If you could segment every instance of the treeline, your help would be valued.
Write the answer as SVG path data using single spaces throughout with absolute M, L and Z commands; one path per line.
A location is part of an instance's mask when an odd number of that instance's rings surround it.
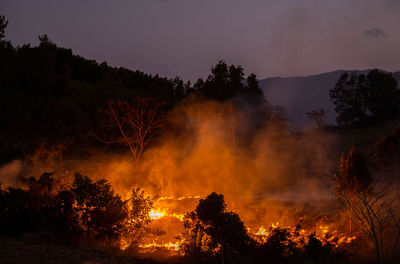
M 339 126 L 367 126 L 381 123 L 383 121 L 397 119 L 400 117 L 400 90 L 398 86 L 398 82 L 395 74 L 383 71 L 377 69 L 373 69 L 366 74 L 358 74 L 355 72 L 346 72 L 342 74 L 334 87 L 329 92 L 331 100 L 334 104 L 337 115 L 336 121 Z M 318 113 L 314 112 L 312 117 L 318 117 Z
M 0 85 L 1 89 L 0 104 L 0 139 L 3 143 L 0 150 L 0 163 L 19 157 L 43 144 L 52 145 L 66 143 L 69 151 L 79 151 L 80 147 L 89 144 L 99 144 L 88 132 L 98 128 L 96 124 L 101 123 L 99 109 L 105 108 L 110 99 L 128 102 L 138 97 L 150 98 L 159 104 L 164 113 L 171 109 L 186 97 L 192 94 L 208 99 L 222 101 L 230 99 L 241 94 L 247 97 L 263 100 L 262 91 L 258 86 L 256 75 L 250 74 L 246 81 L 243 67 L 232 65 L 227 65 L 223 60 L 213 67 L 210 74 L 205 80 L 200 79 L 195 83 L 185 82 L 179 77 L 171 79 L 146 74 L 138 70 L 134 71 L 124 68 L 111 67 L 105 62 L 99 63 L 74 54 L 71 49 L 59 47 L 45 35 L 39 37 L 40 43 L 38 47 L 33 47 L 29 44 L 15 47 L 8 41 L 4 39 L 7 22 L 4 16 L 0 16 Z M 98 135 L 106 132 L 102 132 L 97 130 Z

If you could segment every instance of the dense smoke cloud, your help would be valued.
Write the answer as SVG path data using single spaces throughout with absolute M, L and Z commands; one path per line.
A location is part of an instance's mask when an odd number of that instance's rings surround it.
M 281 121 L 269 117 L 263 123 L 261 117 L 257 118 L 260 112 L 270 117 L 271 105 L 257 105 L 258 109 L 239 101 L 222 103 L 191 100 L 184 102 L 170 113 L 168 122 L 174 127 L 173 132 L 167 133 L 146 152 L 143 159 L 139 164 L 135 164 L 129 154 L 124 155 L 96 153 L 88 160 L 62 160 L 57 154 L 43 155 L 43 151 L 39 152 L 42 157 L 47 156 L 43 161 L 32 157 L 30 162 L 24 163 L 32 169 L 25 169 L 25 174 L 38 176 L 44 172 L 57 171 L 57 176 L 64 179 L 60 182 L 71 182 L 75 171 L 96 179 L 104 178 L 110 181 L 112 185 L 124 198 L 128 198 L 133 187 L 140 187 L 151 196 L 174 198 L 196 196 L 203 198 L 212 192 L 216 192 L 224 194 L 230 210 L 237 211 L 247 224 L 270 224 L 278 221 L 282 223 L 293 224 L 306 215 L 313 221 L 323 215 L 329 217 L 338 213 L 338 205 L 333 195 L 329 178 L 337 164 L 330 153 L 336 141 L 334 136 L 314 130 L 302 133 L 290 133 Z M 164 199 L 164 206 L 177 213 L 184 213 L 194 209 L 198 199 L 192 199 L 179 201 Z M 49 152 L 58 153 L 54 150 Z

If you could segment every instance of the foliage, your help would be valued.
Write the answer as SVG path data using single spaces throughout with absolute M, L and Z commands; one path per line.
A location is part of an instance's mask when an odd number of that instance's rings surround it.
M 257 254 L 259 258 L 266 258 L 272 262 L 278 263 L 282 263 L 293 257 L 297 253 L 297 249 L 292 237 L 289 231 L 283 228 L 274 228 L 272 232 L 265 244 L 260 245 Z
M 321 240 L 316 237 L 315 233 L 311 233 L 306 239 L 300 232 L 301 226 L 297 225 L 295 229 L 283 228 L 271 228 L 269 231 L 270 233 L 267 239 L 260 242 L 255 248 L 254 263 L 262 263 L 266 262 L 271 263 L 332 263 L 346 263 L 346 257 L 343 250 L 336 248 L 324 239 Z
M 400 91 L 397 86 L 397 81 L 393 74 L 374 69 L 370 71 L 367 75 L 352 73 L 350 74 L 346 72 L 341 75 L 334 88 L 329 91 L 331 99 L 335 106 L 335 110 L 337 114 L 337 123 L 341 125 L 364 124 L 370 121 L 377 122 L 394 118 L 399 115 L 400 105 Z
M 219 255 L 223 264 L 225 261 L 232 262 L 236 259 L 249 253 L 253 240 L 249 237 L 245 228 L 239 216 L 235 213 L 226 211 L 226 205 L 223 194 L 212 193 L 204 199 L 200 200 L 198 205 L 195 210 L 187 215 L 184 225 L 185 229 L 184 233 L 185 237 L 184 253 L 187 255 L 195 254 L 200 255 L 206 253 L 210 255 Z
M 44 173 L 40 178 L 36 179 L 32 177 L 26 181 L 27 190 L 9 187 L 4 190 L 0 188 L 0 234 L 8 234 L 12 235 L 27 232 L 39 232 L 44 231 L 49 234 L 56 235 L 63 239 L 77 239 L 85 237 L 91 241 L 104 243 L 109 242 L 124 242 L 126 246 L 135 246 L 146 237 L 156 232 L 146 227 L 151 221 L 149 213 L 153 206 L 152 198 L 144 196 L 144 192 L 137 188 L 132 190 L 131 198 L 127 201 L 122 201 L 119 195 L 115 194 L 108 182 L 104 180 L 94 181 L 76 172 L 74 181 L 70 189 L 58 190 L 55 186 L 55 180 L 52 173 Z
M 29 210 L 27 205 L 29 198 L 26 192 L 20 189 L 10 187 L 0 191 L 0 229 L 1 233 L 10 234 L 17 234 L 32 231 L 33 228 L 29 220 Z
M 74 214 L 72 210 L 73 198 L 72 194 L 68 191 L 64 191 L 59 193 L 54 192 L 54 180 L 51 173 L 45 173 L 37 179 L 30 177 L 27 181 L 28 190 L 10 187 L 4 190 L 0 190 L 0 221 L 2 224 L 1 232 L 13 234 L 20 234 L 18 233 L 46 230 L 48 231 L 73 234 L 76 230 Z
M 184 242 L 181 246 L 181 249 L 185 255 L 195 258 L 196 260 L 207 259 L 208 245 L 210 238 L 205 232 L 205 228 L 199 220 L 195 211 L 193 211 L 186 214 L 184 218 L 183 225 L 184 229 L 182 235 Z
M 372 182 L 372 175 L 369 169 L 366 158 L 360 153 L 356 151 L 355 147 L 353 145 L 346 155 L 342 155 L 340 160 L 339 173 L 335 174 L 333 180 L 335 185 L 334 190 L 337 197 L 343 201 L 346 205 L 348 210 L 349 226 L 349 231 L 352 232 L 352 224 L 353 204 L 354 200 L 358 193 L 365 195 L 371 194 Z
M 211 73 L 208 77 L 206 81 L 200 79 L 196 82 L 194 86 L 196 91 L 208 98 L 213 100 L 224 101 L 232 98 L 235 96 L 242 94 L 252 95 L 256 97 L 262 97 L 264 92 L 259 88 L 257 79 L 255 74 L 251 74 L 247 79 L 247 85 L 243 85 L 244 77 L 244 71 L 242 67 L 233 65 L 228 66 L 224 61 L 219 61 L 215 66 L 211 68 Z
M 346 155 L 342 155 L 340 162 L 339 173 L 335 175 L 334 180 L 336 186 L 335 191 L 339 197 L 345 194 L 348 195 L 352 195 L 358 193 L 369 193 L 372 183 L 372 175 L 368 167 L 367 161 L 365 157 L 360 153 L 356 151 L 356 149 L 353 145 Z
M 78 221 L 86 232 L 88 239 L 91 238 L 92 233 L 94 233 L 96 237 L 105 238 L 114 238 L 118 237 L 124 221 L 127 216 L 127 210 L 125 202 L 122 201 L 119 195 L 115 194 L 110 185 L 106 180 L 101 180 L 93 182 L 86 176 L 76 173 L 74 182 L 71 190 L 74 194 L 75 199 L 74 210 L 78 217 Z
M 124 227 L 122 231 L 122 240 L 124 244 L 122 248 L 132 247 L 136 246 L 148 236 L 152 232 L 146 227 L 152 220 L 149 214 L 153 206 L 153 200 L 149 196 L 145 197 L 144 191 L 141 191 L 140 188 L 132 189 L 131 197 L 129 201 L 130 208 L 128 212 L 128 215 L 124 222 Z

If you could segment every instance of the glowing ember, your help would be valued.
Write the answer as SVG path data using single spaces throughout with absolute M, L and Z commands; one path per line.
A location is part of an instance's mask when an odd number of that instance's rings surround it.
M 162 197 L 160 197 L 156 199 L 157 201 L 170 200 L 175 200 L 179 201 L 187 199 L 198 199 L 202 196 L 198 195 L 193 196 L 189 195 L 191 196 L 174 197 L 170 196 Z
M 290 235 L 290 239 L 294 242 L 300 247 L 308 243 L 310 235 L 313 235 L 324 244 L 328 243 L 336 247 L 338 247 L 343 244 L 348 244 L 354 241 L 357 237 L 356 235 L 352 236 L 348 236 L 345 234 L 338 233 L 337 231 L 330 231 L 328 225 L 319 225 L 315 228 L 307 229 L 300 228 L 300 226 L 283 226 L 279 227 L 279 223 L 274 223 L 276 224 L 272 224 L 270 228 L 260 227 L 253 232 L 251 229 L 248 229 L 250 234 L 257 242 L 262 244 L 266 242 L 271 235 L 275 229 L 279 228 L 284 229 L 288 231 Z
M 140 248 L 149 249 L 165 249 L 171 251 L 179 251 L 179 249 L 180 243 L 178 242 L 173 243 L 171 242 L 165 243 L 161 243 L 151 242 L 153 243 L 145 244 L 140 244 L 139 246 Z
M 266 228 L 260 227 L 259 227 L 258 231 L 253 235 L 260 236 L 269 236 L 269 233 Z
M 124 237 L 121 237 L 120 241 L 119 242 L 119 248 L 123 251 L 127 249 L 130 245 L 129 241 Z

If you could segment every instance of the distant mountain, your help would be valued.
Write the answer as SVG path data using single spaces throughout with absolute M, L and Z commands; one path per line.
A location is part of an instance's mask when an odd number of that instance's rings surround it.
M 339 70 L 321 74 L 302 77 L 294 77 L 284 78 L 278 77 L 270 78 L 266 78 L 259 81 L 260 88 L 264 91 L 264 95 L 269 102 L 274 105 L 281 105 L 286 109 L 291 123 L 294 127 L 303 128 L 312 124 L 306 115 L 308 111 L 321 108 L 327 110 L 327 124 L 334 124 L 335 122 L 336 114 L 334 110 L 334 106 L 330 100 L 329 94 L 329 90 L 334 87 L 341 74 L 347 71 L 345 70 Z M 349 72 L 368 73 L 369 70 L 356 71 L 346 70 Z M 400 74 L 398 71 L 396 74 L 398 80 L 400 80 Z

